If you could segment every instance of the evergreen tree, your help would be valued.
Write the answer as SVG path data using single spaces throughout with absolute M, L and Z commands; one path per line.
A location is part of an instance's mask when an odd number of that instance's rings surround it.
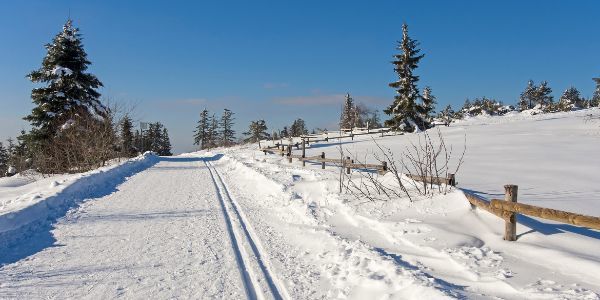
M 58 33 L 50 44 L 46 44 L 47 54 L 43 60 L 41 68 L 27 75 L 32 82 L 45 84 L 45 86 L 33 89 L 31 95 L 35 107 L 29 115 L 24 118 L 33 125 L 32 133 L 34 142 L 46 141 L 51 138 L 66 124 L 70 124 L 75 117 L 94 117 L 100 120 L 104 120 L 108 114 L 107 110 L 99 100 L 100 94 L 96 91 L 103 85 L 94 75 L 85 72 L 91 63 L 88 59 L 82 45 L 79 30 L 73 26 L 72 21 L 68 20 L 64 26 L 62 32 Z
M 288 137 L 299 137 L 299 136 L 308 134 L 308 131 L 304 120 L 300 118 L 299 118 L 295 120 L 290 128 L 289 136 L 285 136 Z
M 441 111 L 438 115 L 438 118 L 442 120 L 445 124 L 446 126 L 450 126 L 449 125 L 454 117 L 455 117 L 455 113 L 451 106 L 452 105 L 447 105 L 445 109 Z
M 221 129 L 220 135 L 221 137 L 221 145 L 227 147 L 235 144 L 235 132 L 233 129 L 234 121 L 233 117 L 234 113 L 228 109 L 224 109 L 224 111 L 219 124 Z
M 204 109 L 200 115 L 200 119 L 196 128 L 194 138 L 194 145 L 201 145 L 200 149 L 206 149 L 208 144 L 209 139 L 209 135 L 208 135 L 210 127 L 209 113 L 207 109 Z
M 279 138 L 279 136 L 277 131 L 273 131 L 272 138 L 274 140 L 280 139 Z
M 287 126 L 284 126 L 280 134 L 280 138 L 285 138 L 289 137 L 290 134 Z
M 131 118 L 126 114 L 121 122 L 120 126 L 121 148 L 121 153 L 127 157 L 131 157 L 135 155 L 135 148 L 133 132 L 132 133 L 133 127 Z
M 218 121 L 214 114 L 210 117 L 209 121 L 210 125 L 207 134 L 207 143 L 206 147 L 203 148 L 205 149 L 209 149 L 220 146 L 219 145 L 219 126 Z
M 172 155 L 170 139 L 168 134 L 168 130 L 165 128 L 163 128 L 161 133 L 159 142 L 160 146 L 159 151 L 159 155 L 164 156 L 170 156 Z
M 520 96 L 518 106 L 520 111 L 533 108 L 533 104 L 535 100 L 536 90 L 539 89 L 537 88 L 532 80 L 529 80 L 527 86 Z
M 432 95 L 432 91 L 430 87 L 425 87 L 423 91 L 421 99 L 422 99 L 422 105 L 420 106 L 419 107 L 421 111 L 421 116 L 426 122 L 430 123 L 434 113 L 436 103 L 436 97 Z M 422 124 L 423 127 L 426 128 L 427 124 Z
M 547 81 L 543 81 L 535 90 L 533 94 L 533 101 L 542 108 L 553 103 L 553 96 L 551 96 L 552 90 L 548 85 Z
M 251 121 L 248 131 L 242 134 L 249 136 L 248 138 L 243 141 L 247 142 L 251 142 L 254 143 L 269 138 L 269 134 L 267 133 L 267 129 L 266 122 L 263 120 L 259 120 L 255 121 Z
M 5 176 L 8 169 L 9 157 L 8 149 L 5 148 L 2 142 L 0 142 L 0 177 L 1 177 Z
M 595 91 L 592 97 L 590 105 L 593 107 L 597 107 L 600 106 L 600 79 L 596 80 L 597 83 Z
M 559 100 L 558 107 L 559 110 L 565 111 L 569 111 L 573 109 L 580 108 L 584 105 L 582 105 L 583 100 L 580 95 L 580 92 L 574 87 L 570 87 L 563 93 Z
M 370 129 L 373 128 L 378 128 L 382 127 L 381 122 L 379 116 L 379 111 L 375 110 L 373 111 L 369 111 L 368 115 L 365 122 L 366 123 L 368 128 Z
M 349 93 L 347 93 L 345 97 L 345 99 L 340 119 L 340 124 L 341 128 L 348 129 L 355 127 L 356 111 L 356 109 L 354 103 L 353 98 L 351 98 Z
M 396 90 L 395 100 L 384 112 L 392 117 L 386 121 L 384 125 L 397 129 L 408 131 L 413 131 L 417 129 L 422 130 L 426 129 L 428 124 L 420 115 L 417 101 L 419 98 L 419 93 L 416 84 L 420 78 L 412 73 L 418 66 L 419 62 L 425 55 L 419 55 L 418 42 L 409 37 L 407 24 L 403 24 L 403 37 L 397 48 L 401 53 L 393 56 L 396 59 L 392 62 L 395 66 L 394 70 L 398 76 L 398 80 L 388 85 Z

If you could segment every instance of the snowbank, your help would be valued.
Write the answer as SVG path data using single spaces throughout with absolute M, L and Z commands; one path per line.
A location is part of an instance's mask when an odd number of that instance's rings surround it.
M 114 192 L 117 185 L 136 173 L 149 167 L 158 161 L 158 157 L 150 151 L 138 157 L 130 159 L 120 164 L 101 168 L 81 174 L 69 175 L 61 175 L 37 180 L 33 178 L 20 176 L 4 178 L 0 181 L 0 226 L 0 249 L 11 245 L 14 241 L 22 239 L 40 228 L 45 228 L 58 218 L 65 215 L 68 210 L 76 206 L 82 201 L 99 197 Z

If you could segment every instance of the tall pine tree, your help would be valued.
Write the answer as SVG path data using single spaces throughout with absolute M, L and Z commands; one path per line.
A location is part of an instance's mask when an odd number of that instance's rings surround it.
M 591 100 L 591 106 L 596 107 L 600 106 L 600 79 L 598 78 L 593 79 L 596 81 L 596 88 Z
M 51 138 L 66 124 L 73 124 L 75 117 L 83 118 L 92 116 L 101 120 L 107 118 L 107 109 L 99 100 L 100 95 L 97 90 L 103 85 L 94 75 L 86 72 L 91 63 L 88 59 L 81 42 L 81 36 L 78 29 L 73 27 L 72 20 L 68 20 L 64 26 L 62 31 L 56 35 L 52 42 L 46 45 L 47 53 L 42 62 L 41 68 L 32 72 L 28 76 L 32 82 L 45 85 L 32 90 L 31 97 L 35 105 L 30 115 L 23 118 L 33 125 L 32 133 L 34 142 L 45 141 Z
M 9 158 L 9 154 L 8 149 L 6 149 L 2 143 L 1 141 L 0 144 L 0 177 L 1 177 L 5 176 L 8 169 Z
M 422 124 L 422 128 L 428 128 L 433 116 L 435 109 L 436 101 L 436 97 L 432 93 L 432 89 L 428 86 L 424 88 L 421 99 L 422 99 L 422 105 L 418 106 L 421 113 L 421 117 L 426 123 Z
M 533 103 L 535 102 L 536 90 L 537 88 L 532 80 L 529 80 L 527 86 L 520 96 L 518 106 L 521 111 L 533 108 Z
M 422 119 L 417 102 L 419 98 L 419 91 L 416 84 L 420 78 L 412 73 L 418 66 L 419 61 L 425 56 L 419 55 L 418 42 L 409 37 L 407 24 L 403 24 L 403 37 L 396 49 L 402 52 L 394 56 L 395 60 L 392 62 L 395 66 L 394 70 L 398 76 L 398 80 L 388 85 L 396 90 L 395 100 L 384 112 L 392 117 L 385 121 L 385 125 L 395 129 L 399 129 L 404 131 L 425 130 L 429 123 Z
M 122 155 L 127 157 L 131 157 L 135 155 L 135 149 L 133 131 L 132 133 L 133 127 L 131 118 L 127 115 L 125 115 L 122 120 L 120 125 L 121 151 Z
M 218 121 L 214 114 L 210 117 L 209 121 L 210 125 L 208 130 L 207 133 L 207 143 L 205 147 L 202 148 L 206 149 L 210 149 L 219 146 L 219 126 Z
M 200 145 L 200 149 L 206 149 L 208 145 L 209 137 L 210 122 L 209 117 L 209 113 L 207 109 L 204 109 L 200 115 L 200 119 L 197 124 L 194 137 L 194 145 Z
M 258 142 L 261 140 L 267 139 L 269 138 L 269 134 L 267 133 L 267 129 L 266 122 L 263 120 L 259 120 L 255 121 L 251 121 L 248 131 L 243 133 L 245 135 L 250 136 L 244 140 L 246 141 L 244 142 L 249 142 L 253 143 Z
M 220 125 L 221 133 L 220 131 L 221 139 L 221 145 L 227 147 L 233 145 L 235 142 L 235 131 L 233 130 L 234 120 L 233 115 L 235 114 L 230 110 L 225 108 L 220 121 Z
M 163 128 L 160 136 L 159 145 L 160 143 L 159 150 L 159 155 L 164 156 L 171 156 L 172 152 L 170 140 L 167 128 Z
M 356 111 L 354 102 L 349 93 L 347 93 L 345 97 L 345 99 L 340 119 L 340 124 L 341 128 L 346 129 L 350 129 L 354 127 L 355 123 Z
M 536 105 L 538 105 L 542 108 L 552 104 L 553 102 L 552 90 L 548 85 L 548 81 L 544 81 L 540 83 L 540 84 L 535 90 L 534 94 L 533 92 L 534 97 L 534 101 Z

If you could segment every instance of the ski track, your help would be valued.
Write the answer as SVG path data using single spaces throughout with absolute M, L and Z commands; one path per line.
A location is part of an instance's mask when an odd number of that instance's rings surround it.
M 231 195 L 227 186 L 215 166 L 210 161 L 204 160 L 205 164 L 209 170 L 222 208 L 225 220 L 229 229 L 229 234 L 245 285 L 248 297 L 252 299 L 263 299 L 265 290 L 261 283 L 266 283 L 269 292 L 273 299 L 290 299 L 290 298 L 284 286 L 277 278 L 272 271 L 268 258 L 261 246 L 258 238 L 240 206 Z M 257 265 L 259 272 L 250 269 L 250 265 Z M 252 255 L 246 250 L 247 246 L 250 248 Z M 262 280 L 257 277 L 262 273 Z M 233 224 L 237 224 L 237 231 Z M 241 230 L 244 236 L 239 232 Z

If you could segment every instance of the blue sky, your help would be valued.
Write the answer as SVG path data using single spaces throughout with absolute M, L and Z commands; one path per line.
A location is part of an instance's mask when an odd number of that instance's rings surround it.
M 85 48 L 93 64 L 90 69 L 106 85 L 100 92 L 112 101 L 134 106 L 137 120 L 163 122 L 169 130 L 176 152 L 192 150 L 192 134 L 199 111 L 206 107 L 219 115 L 224 107 L 235 111 L 237 132 L 244 132 L 250 120 L 265 119 L 270 129 L 283 127 L 299 117 L 305 119 L 310 127 L 334 127 L 337 121 L 343 93 L 349 92 L 357 99 L 380 111 L 391 102 L 394 92 L 387 84 L 396 79 L 390 62 L 401 33 L 401 23 L 408 22 L 411 36 L 419 41 L 425 57 L 416 73 L 422 77 L 418 87 L 431 86 L 440 106 L 451 104 L 458 108 L 466 98 L 488 96 L 512 105 L 529 80 L 548 80 L 556 98 L 572 84 L 588 98 L 595 88 L 591 78 L 600 76 L 600 41 L 598 29 L 600 1 L 234 1 L 24 1 L 2 2 L 0 8 L 0 140 L 16 135 L 20 129 L 27 129 L 27 123 L 20 119 L 33 108 L 28 95 L 34 86 L 24 76 L 32 70 L 38 68 L 45 53 L 44 47 L 61 28 L 70 13 L 83 35 Z

